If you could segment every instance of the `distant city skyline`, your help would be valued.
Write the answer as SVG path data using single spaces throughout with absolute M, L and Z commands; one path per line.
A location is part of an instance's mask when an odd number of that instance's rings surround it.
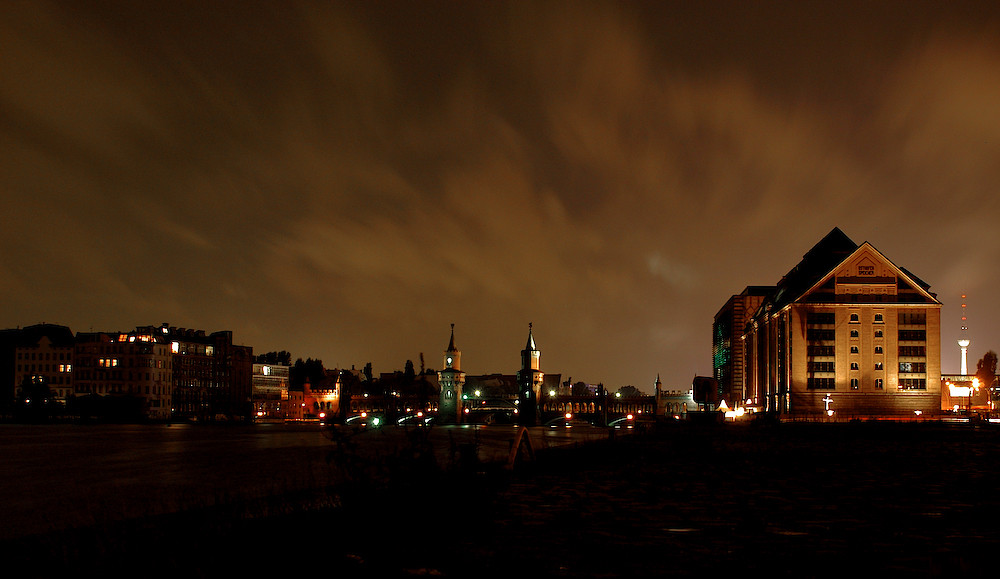
M 958 373 L 962 293 L 968 296 L 969 367 L 1000 345 L 1000 304 L 990 297 L 1000 282 L 1000 200 L 995 190 L 1000 178 L 1000 6 L 990 2 L 913 3 L 904 1 L 770 4 L 739 2 L 342 2 L 263 1 L 245 5 L 50 1 L 0 4 L 0 187 L 5 201 L 0 240 L 0 328 L 57 322 L 78 331 L 118 330 L 148 324 L 227 329 L 257 353 L 281 349 L 337 368 L 372 363 L 377 372 L 401 369 L 408 359 L 438 370 L 452 324 L 469 374 L 515 372 L 528 322 L 533 322 L 542 370 L 578 380 L 650 391 L 657 374 L 671 390 L 712 372 L 712 320 L 719 307 L 748 285 L 770 284 L 800 261 L 802 251 L 835 226 L 859 243 L 868 241 L 931 286 L 942 305 L 942 372 Z

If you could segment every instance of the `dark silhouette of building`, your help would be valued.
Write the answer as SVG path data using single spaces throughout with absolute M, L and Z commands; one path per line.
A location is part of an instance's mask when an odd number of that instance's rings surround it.
M 529 323 L 529 332 L 526 345 L 521 354 L 521 368 L 517 374 L 519 390 L 518 403 L 518 423 L 524 426 L 532 426 L 537 424 L 539 420 L 539 402 L 544 376 L 540 369 L 540 352 L 536 347 L 532 332 L 532 324 Z
M 122 418 L 146 417 L 154 419 L 166 419 L 171 417 L 173 382 L 172 359 L 169 342 L 152 332 L 142 329 L 130 332 L 98 332 L 78 333 L 75 339 L 73 377 L 74 388 L 81 412 L 128 414 Z M 127 404 L 126 410 L 111 402 Z
M 176 328 L 165 323 L 160 326 L 148 326 L 137 328 L 137 332 L 154 336 L 170 344 L 173 370 L 173 413 L 174 417 L 207 420 L 220 418 L 231 419 L 248 419 L 252 413 L 253 356 L 251 347 L 233 344 L 232 331 L 219 331 L 208 334 L 203 330 Z
M 713 327 L 713 345 L 712 354 L 713 376 L 717 381 L 717 390 L 712 398 L 712 403 L 725 401 L 732 406 L 743 403 L 748 398 L 744 389 L 744 378 L 743 374 L 745 363 L 743 336 L 746 326 L 761 303 L 774 288 L 773 286 L 748 286 L 740 293 L 731 297 L 715 316 Z
M 440 421 L 444 423 L 455 423 L 462 422 L 462 413 L 463 409 L 462 398 L 466 375 L 461 369 L 461 351 L 456 348 L 454 338 L 454 324 L 452 324 L 450 341 L 443 357 L 443 369 L 438 373 L 439 395 L 439 405 L 438 416 Z

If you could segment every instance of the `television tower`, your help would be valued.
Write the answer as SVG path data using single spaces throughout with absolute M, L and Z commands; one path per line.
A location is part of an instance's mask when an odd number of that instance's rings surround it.
M 968 369 L 967 358 L 968 348 L 971 342 L 967 337 L 967 332 L 966 299 L 966 294 L 962 293 L 962 312 L 961 320 L 962 320 L 960 339 L 958 341 L 961 351 L 961 375 L 968 375 Z

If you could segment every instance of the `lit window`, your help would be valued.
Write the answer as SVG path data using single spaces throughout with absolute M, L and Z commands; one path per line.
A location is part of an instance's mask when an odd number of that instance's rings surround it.
M 883 379 L 878 377 L 875 381 L 875 388 L 878 389 L 882 389 L 883 387 Z
M 875 370 L 882 370 L 883 368 L 883 364 L 880 362 L 876 362 L 875 365 Z

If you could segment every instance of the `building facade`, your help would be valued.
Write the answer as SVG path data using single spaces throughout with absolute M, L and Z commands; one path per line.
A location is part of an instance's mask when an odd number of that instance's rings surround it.
M 252 395 L 253 367 L 252 348 L 234 344 L 232 331 L 220 331 L 209 334 L 202 330 L 179 328 L 164 323 L 160 326 L 148 326 L 137 328 L 136 333 L 154 336 L 170 345 L 173 373 L 173 405 L 175 417 L 188 419 L 209 420 L 220 418 L 249 418 L 253 411 Z
M 896 415 L 935 414 L 940 410 L 941 388 L 940 343 L 940 303 L 925 282 L 893 263 L 867 242 L 857 245 L 836 227 L 804 256 L 802 261 L 782 278 L 757 309 L 747 326 L 743 340 L 745 348 L 744 388 L 746 397 L 762 410 L 795 416 L 815 416 Z
M 289 389 L 290 367 L 286 365 L 254 363 L 252 367 L 252 399 L 254 410 L 254 420 L 284 419 L 289 417 L 293 410 L 289 397 Z
M 773 286 L 748 286 L 744 291 L 731 297 L 715 316 L 713 324 L 713 347 L 712 352 L 713 376 L 717 381 L 717 391 L 713 399 L 720 402 L 724 400 L 730 405 L 735 405 L 748 398 L 744 389 L 744 375 L 745 361 L 743 335 L 747 324 L 763 301 L 773 290 Z
M 117 407 L 112 412 L 107 404 L 101 406 L 107 411 L 125 415 L 130 417 L 138 414 L 153 419 L 167 419 L 171 417 L 173 384 L 172 356 L 169 342 L 154 333 L 139 330 L 125 333 L 78 333 L 75 342 L 73 375 L 74 391 L 77 398 L 94 397 L 117 400 L 123 404 L 129 403 L 141 404 L 141 408 Z M 80 408 L 92 408 L 88 405 Z
M 444 423 L 457 423 L 462 422 L 463 405 L 462 400 L 466 375 L 461 369 L 461 352 L 456 348 L 454 338 L 454 324 L 452 324 L 449 344 L 443 355 L 443 368 L 438 374 L 439 393 L 438 412 L 439 420 Z
M 51 400 L 64 409 L 67 401 L 74 393 L 72 376 L 73 366 L 74 336 L 69 327 L 50 324 L 40 324 L 20 329 L 14 352 L 16 362 L 13 375 L 13 384 L 18 398 L 24 398 L 24 386 L 33 386 L 35 390 L 47 388 Z
M 539 420 L 539 402 L 545 375 L 540 371 L 540 353 L 535 344 L 532 331 L 532 326 L 529 322 L 529 333 L 526 345 L 521 354 L 521 368 L 517 374 L 517 378 L 519 390 L 518 397 L 518 423 L 524 426 L 532 426 L 537 424 Z

